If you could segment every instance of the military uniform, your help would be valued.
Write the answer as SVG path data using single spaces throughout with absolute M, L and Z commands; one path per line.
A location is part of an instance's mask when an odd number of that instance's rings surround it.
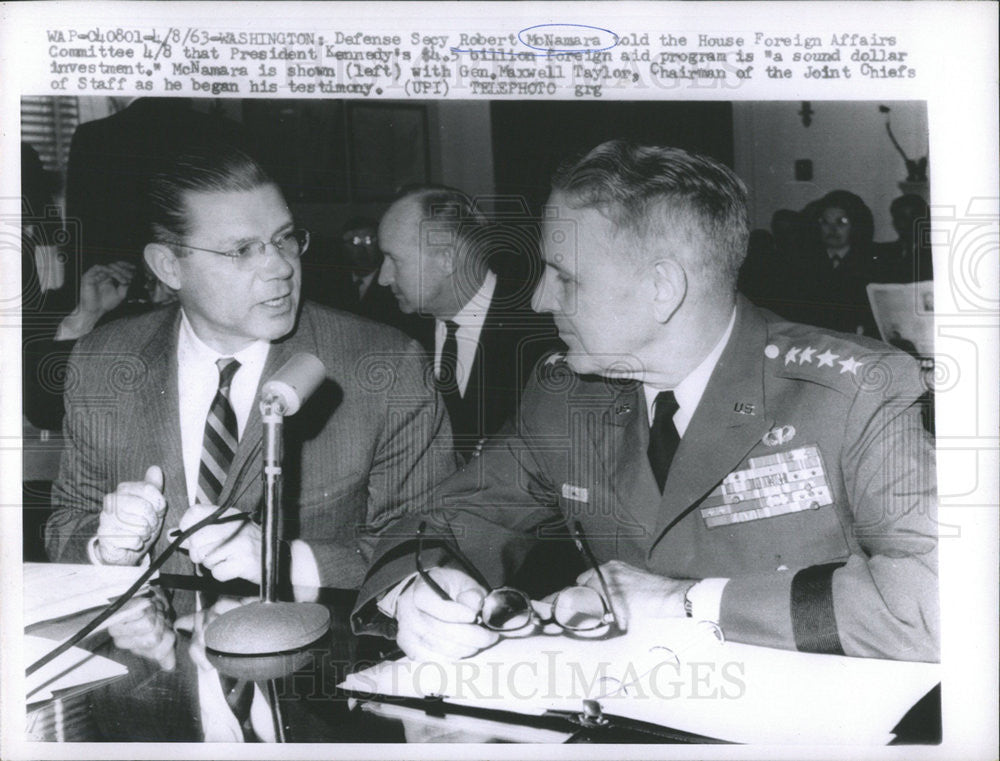
M 544 540 L 545 526 L 564 517 L 580 522 L 598 561 L 618 560 L 672 578 L 729 577 L 721 602 L 721 625 L 729 640 L 806 651 L 925 661 L 938 659 L 938 620 L 936 492 L 933 442 L 921 425 L 918 400 L 925 391 L 915 361 L 883 343 L 785 321 L 740 299 L 734 329 L 679 445 L 661 496 L 646 456 L 649 433 L 643 389 L 638 383 L 577 376 L 556 359 L 541 363 L 524 396 L 519 420 L 486 446 L 480 456 L 437 489 L 438 519 L 446 522 L 463 547 L 494 583 L 505 576 L 501 545 L 508 531 L 536 531 Z M 397 539 L 376 548 L 375 561 L 360 595 L 355 627 L 385 633 L 389 622 L 372 614 L 371 599 L 415 567 Z

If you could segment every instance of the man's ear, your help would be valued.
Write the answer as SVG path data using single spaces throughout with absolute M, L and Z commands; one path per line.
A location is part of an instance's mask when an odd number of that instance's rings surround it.
M 161 281 L 175 291 L 180 289 L 180 276 L 177 256 L 170 247 L 161 243 L 151 243 L 146 245 L 143 252 L 145 261 L 151 272 Z
M 653 266 L 653 275 L 654 297 L 653 305 L 655 319 L 662 324 L 667 322 L 684 301 L 687 291 L 687 276 L 683 267 L 676 259 L 662 259 L 655 262 Z

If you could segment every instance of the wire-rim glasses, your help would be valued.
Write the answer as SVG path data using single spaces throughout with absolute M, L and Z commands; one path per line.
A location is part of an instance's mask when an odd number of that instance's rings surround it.
M 551 615 L 547 618 L 540 617 L 526 593 L 511 587 L 493 588 L 483 575 L 452 542 L 441 542 L 441 546 L 462 568 L 471 577 L 487 591 L 478 611 L 476 623 L 492 631 L 509 632 L 519 630 L 536 620 L 542 624 L 553 623 L 568 633 L 591 632 L 607 627 L 608 634 L 621 632 L 617 619 L 610 604 L 611 596 L 605 579 L 596 560 L 583 538 L 582 527 L 575 521 L 571 530 L 573 541 L 597 576 L 603 593 L 587 586 L 577 585 L 565 588 L 556 594 L 551 603 Z M 416 556 L 416 568 L 419 575 L 442 600 L 454 600 L 433 578 L 423 566 L 421 560 L 427 522 L 423 521 L 417 529 L 418 544 Z
M 184 243 L 174 243 L 170 244 L 188 249 L 221 255 L 234 261 L 240 267 L 250 267 L 264 258 L 268 245 L 273 246 L 278 254 L 287 260 L 299 259 L 308 249 L 310 241 L 310 232 L 304 228 L 295 228 L 278 233 L 270 241 L 265 242 L 258 239 L 244 243 L 237 247 L 226 251 L 222 251 L 195 246 Z

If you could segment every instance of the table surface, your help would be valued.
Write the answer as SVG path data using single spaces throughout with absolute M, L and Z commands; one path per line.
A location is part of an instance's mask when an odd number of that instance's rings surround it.
M 330 610 L 332 625 L 327 635 L 309 648 L 305 666 L 275 682 L 289 742 L 392 743 L 415 742 L 537 742 L 700 743 L 714 740 L 662 727 L 641 726 L 585 727 L 558 716 L 531 717 L 498 711 L 448 706 L 438 701 L 390 700 L 382 701 L 358 700 L 336 688 L 347 673 L 376 664 L 395 651 L 394 642 L 374 637 L 357 637 L 350 631 L 349 618 L 356 593 L 343 590 L 324 590 L 319 601 Z M 33 739 L 141 742 L 201 742 L 203 734 L 198 708 L 196 670 L 188 655 L 189 635 L 178 633 L 177 666 L 172 672 L 161 671 L 155 663 L 115 647 L 106 636 L 93 638 L 84 645 L 129 667 L 128 676 L 74 697 L 56 708 L 52 704 L 28 717 Z M 941 741 L 940 691 L 937 687 L 909 712 L 897 728 L 898 742 L 927 744 Z M 61 630 L 49 631 L 47 637 L 64 636 L 88 619 L 82 617 L 79 622 L 61 622 Z

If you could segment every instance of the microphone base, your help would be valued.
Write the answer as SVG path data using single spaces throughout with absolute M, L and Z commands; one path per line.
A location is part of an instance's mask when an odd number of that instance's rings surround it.
M 212 621 L 206 629 L 204 634 L 207 658 L 223 673 L 243 678 L 264 679 L 280 677 L 304 665 L 301 651 L 324 636 L 330 628 L 330 614 L 326 606 L 310 603 L 256 602 L 229 611 Z
M 205 646 L 218 652 L 236 655 L 262 655 L 280 653 L 299 649 L 312 643 L 324 635 L 330 628 L 330 613 L 325 606 L 312 603 L 255 602 L 229 611 L 212 621 L 205 631 Z

